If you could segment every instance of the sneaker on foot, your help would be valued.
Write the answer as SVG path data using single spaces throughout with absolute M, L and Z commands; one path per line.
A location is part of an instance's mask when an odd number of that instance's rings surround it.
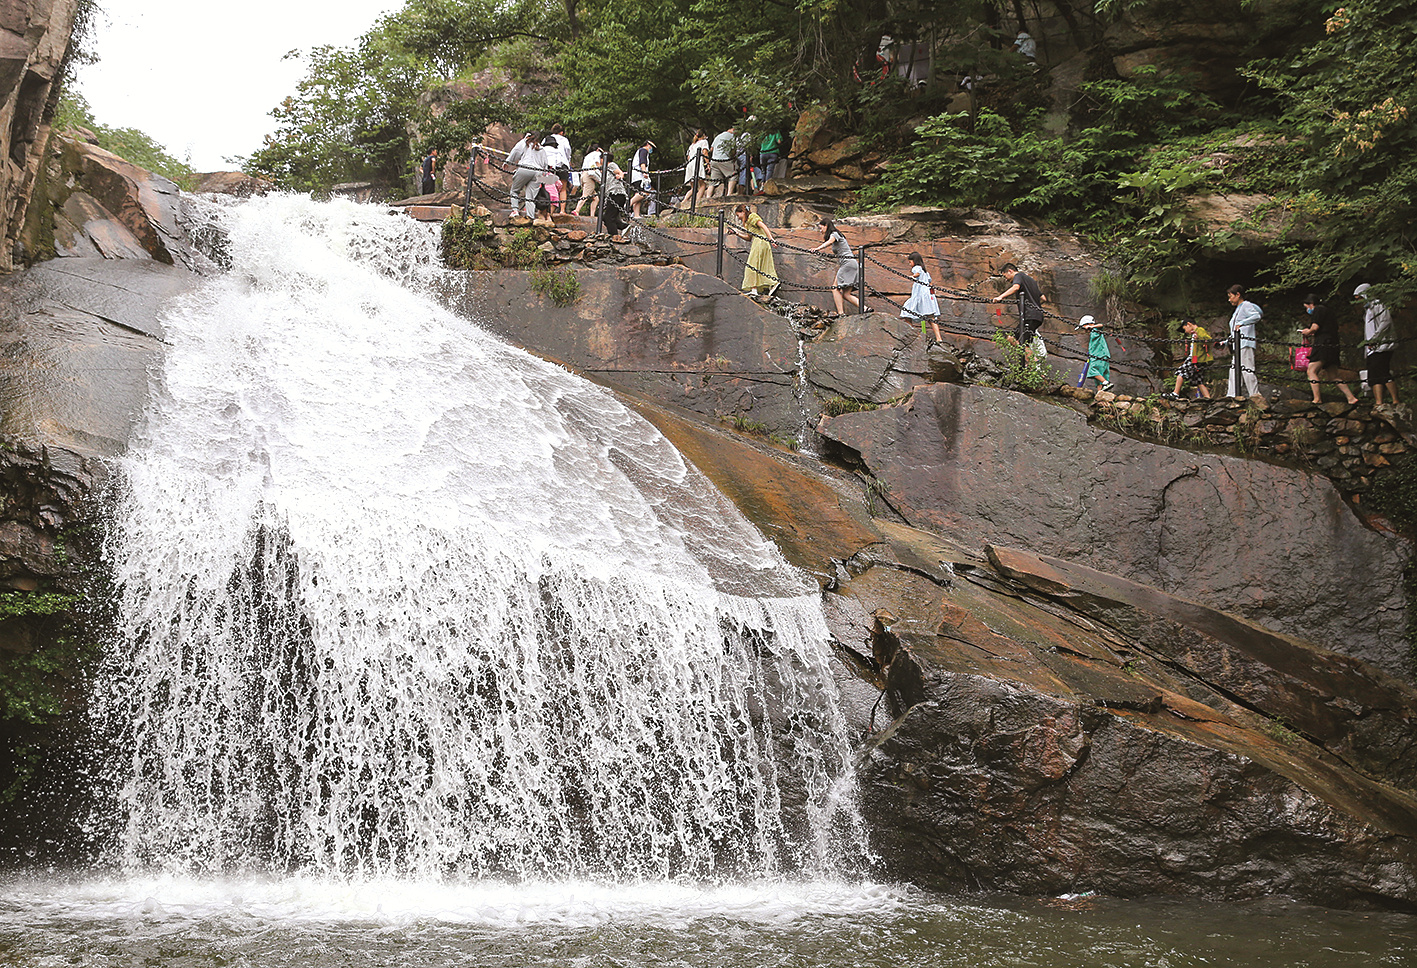
M 1110 381 L 1105 381 L 1098 386 L 1098 391 L 1111 391 L 1113 387 L 1113 383 Z

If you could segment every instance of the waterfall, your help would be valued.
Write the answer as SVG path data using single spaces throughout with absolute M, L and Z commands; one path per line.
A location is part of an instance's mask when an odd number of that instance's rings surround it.
M 118 590 L 119 632 L 92 701 L 99 730 L 108 740 L 113 852 L 129 868 L 193 874 L 260 872 L 469 881 L 484 877 L 709 878 L 841 871 L 863 855 L 846 725 L 839 711 L 817 591 L 650 425 L 604 390 L 501 342 L 423 295 L 436 273 L 436 238 L 427 227 L 372 207 L 283 196 L 208 207 L 228 269 L 173 305 L 163 322 L 170 346 L 138 439 L 122 463 L 109 552 Z

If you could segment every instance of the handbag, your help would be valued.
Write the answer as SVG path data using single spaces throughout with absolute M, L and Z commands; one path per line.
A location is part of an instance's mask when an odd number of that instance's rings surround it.
M 1291 369 L 1298 371 L 1305 371 L 1310 362 L 1311 352 L 1311 347 L 1307 345 L 1292 347 L 1290 352 L 1291 360 L 1290 365 Z

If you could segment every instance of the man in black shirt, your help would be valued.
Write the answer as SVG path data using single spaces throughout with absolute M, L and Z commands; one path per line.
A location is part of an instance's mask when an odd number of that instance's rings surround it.
M 1024 347 L 1026 361 L 1031 363 L 1038 331 L 1044 319 L 1042 304 L 1045 299 L 1037 282 L 1011 262 L 1002 267 L 1002 274 L 1010 286 L 1002 293 L 995 297 L 993 301 L 1000 302 L 1014 295 L 1018 295 L 1020 321 L 1011 341 Z

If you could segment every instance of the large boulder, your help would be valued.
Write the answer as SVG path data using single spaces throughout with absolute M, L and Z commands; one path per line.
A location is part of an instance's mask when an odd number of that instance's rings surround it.
M 917 389 L 907 405 L 837 417 L 825 422 L 820 432 L 857 453 L 888 494 L 891 504 L 915 526 L 951 536 L 967 547 L 997 544 L 1024 548 L 1117 573 L 1361 659 L 1402 677 L 1411 675 L 1403 576 L 1412 552 L 1407 541 L 1366 528 L 1327 479 L 1308 472 L 1240 458 L 1195 453 L 1141 441 L 1093 427 L 1076 411 L 1020 394 L 986 388 L 936 384 Z
M 148 257 L 170 265 L 175 262 L 174 251 L 180 251 L 186 241 L 179 222 L 180 190 L 171 180 L 147 171 L 98 146 L 79 141 L 63 139 L 65 168 L 76 173 L 88 208 L 103 213 L 135 239 Z M 85 234 L 87 223 L 74 226 Z M 103 228 L 98 230 L 105 233 L 118 231 Z M 130 257 L 125 253 L 114 257 Z

